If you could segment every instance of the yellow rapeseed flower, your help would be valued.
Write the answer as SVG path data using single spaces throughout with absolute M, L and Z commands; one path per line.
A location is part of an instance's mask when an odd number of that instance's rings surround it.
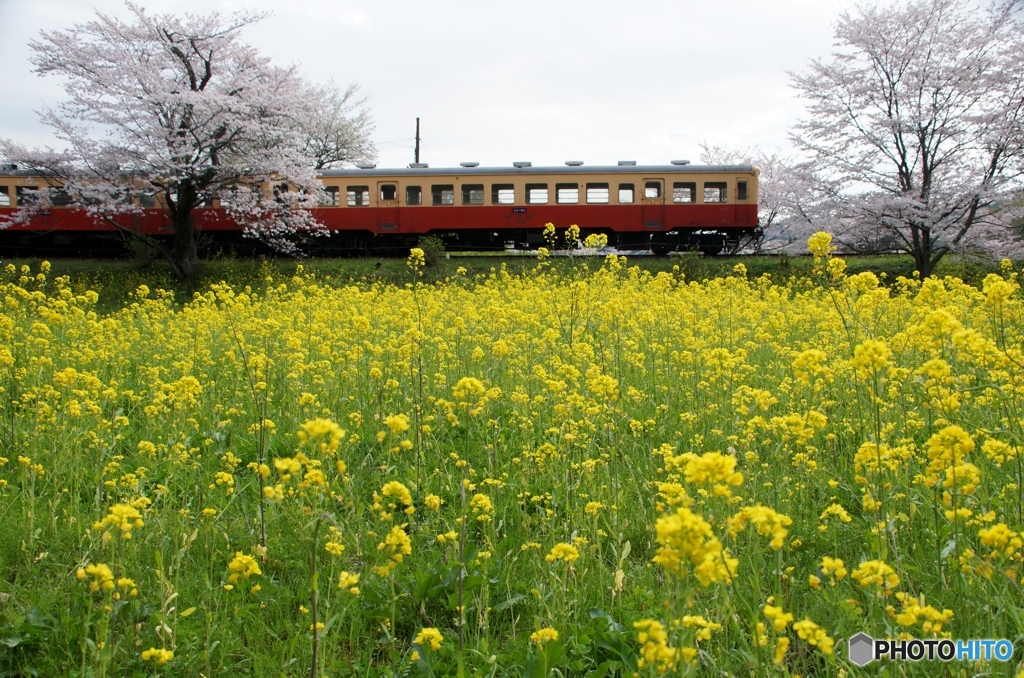
M 788 527 L 793 522 L 791 518 L 763 505 L 755 505 L 741 510 L 729 519 L 729 533 L 734 536 L 746 527 L 748 522 L 753 524 L 760 535 L 773 537 L 769 545 L 777 550 L 782 548 L 785 538 L 788 534 Z
M 482 382 L 476 378 L 470 377 L 462 377 L 456 384 L 453 389 L 453 396 L 459 400 L 465 400 L 484 394 L 486 390 Z
M 826 232 L 818 231 L 808 238 L 808 251 L 817 259 L 827 257 L 837 249 L 831 245 L 832 235 Z
M 152 661 L 161 666 L 166 664 L 173 659 L 174 655 L 173 651 L 161 648 L 152 648 L 151 648 L 142 652 L 140 657 L 145 661 Z
M 229 563 L 228 568 L 231 573 L 228 578 L 232 584 L 237 584 L 240 578 L 244 580 L 249 580 L 250 576 L 263 574 L 256 560 L 251 556 L 238 551 Z
M 656 522 L 657 541 L 661 545 L 657 550 L 657 554 L 652 560 L 676 575 L 683 576 L 690 570 L 704 587 L 716 582 L 730 583 L 738 565 L 738 559 L 731 557 L 714 535 L 708 523 L 689 509 L 682 506 L 673 514 L 659 518 Z
M 858 374 L 865 378 L 880 372 L 885 368 L 890 365 L 891 351 L 884 341 L 876 339 L 867 339 L 855 347 L 854 356 L 851 363 L 857 370 Z
M 543 645 L 548 642 L 554 641 L 559 638 L 559 634 L 556 629 L 549 627 L 545 627 L 536 631 L 530 635 L 530 640 L 539 645 Z
M 487 522 L 492 519 L 493 507 L 491 500 L 488 496 L 481 493 L 476 493 L 470 501 L 469 505 L 478 521 Z
M 793 623 L 793 628 L 797 633 L 800 638 L 815 646 L 824 654 L 829 655 L 833 654 L 834 640 L 819 626 L 809 619 L 804 620 Z
M 780 633 L 784 631 L 788 625 L 792 622 L 794 618 L 792 614 L 784 612 L 782 608 L 768 604 L 766 604 L 763 609 L 765 616 L 772 621 L 773 627 L 776 633 Z
M 889 591 L 899 585 L 900 579 L 891 567 L 881 560 L 864 561 L 849 575 L 864 588 L 875 586 L 880 590 Z
M 575 562 L 579 557 L 579 552 L 573 545 L 566 543 L 560 543 L 555 545 L 545 557 L 546 562 L 554 562 L 558 560 L 562 560 L 568 563 Z
M 437 628 L 431 627 L 421 628 L 421 630 L 414 639 L 414 643 L 424 648 L 428 647 L 435 652 L 440 649 L 443 643 L 443 636 Z
M 407 416 L 403 414 L 397 414 L 393 415 L 389 415 L 384 418 L 384 424 L 390 429 L 392 433 L 397 435 L 409 430 L 410 426 L 409 420 Z
M 132 530 L 145 526 L 140 513 L 135 507 L 129 504 L 115 504 L 108 509 L 108 514 L 101 520 L 93 524 L 94 530 L 104 530 L 109 527 L 118 529 L 123 539 L 130 539 L 132 535 Z M 109 533 L 104 531 L 104 541 Z
M 296 435 L 302 443 L 317 442 L 319 451 L 323 454 L 335 454 L 346 432 L 332 420 L 321 418 L 304 421 Z
M 107 564 L 100 563 L 86 565 L 84 568 L 79 568 L 76 573 L 76 577 L 81 581 L 89 580 L 89 590 L 93 592 L 114 590 L 115 586 L 114 577 L 111 569 Z
M 384 485 L 381 491 L 383 497 L 392 499 L 406 506 L 410 506 L 413 502 L 411 494 L 408 488 L 400 482 L 396 481 L 390 481 Z

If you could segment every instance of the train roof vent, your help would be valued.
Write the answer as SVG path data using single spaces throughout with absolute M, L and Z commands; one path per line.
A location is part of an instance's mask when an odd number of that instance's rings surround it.
M 687 160 L 683 159 L 684 160 L 672 160 L 670 161 L 672 165 L 689 165 L 691 160 Z
M 469 161 L 471 162 L 461 162 L 460 165 L 461 167 L 468 168 L 478 167 L 479 166 L 479 162 Z
M 360 169 L 369 170 L 367 169 L 372 169 L 376 168 L 376 163 L 357 163 L 356 167 Z
M 570 161 L 565 161 L 565 165 L 567 166 L 576 167 L 584 165 L 584 161 L 578 160 L 568 160 Z
M 426 169 L 430 166 L 426 163 L 412 163 L 407 167 L 414 169 Z
M 521 168 L 532 167 L 532 162 L 528 161 L 514 161 L 513 166 L 517 168 Z
M 636 161 L 634 160 L 622 160 L 618 161 L 618 166 L 634 166 L 636 165 Z

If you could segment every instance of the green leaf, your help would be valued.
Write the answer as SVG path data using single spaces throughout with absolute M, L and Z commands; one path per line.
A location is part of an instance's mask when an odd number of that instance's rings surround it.
M 507 610 L 526 599 L 525 594 L 517 593 L 504 601 L 495 605 L 493 609 L 496 611 L 502 611 Z

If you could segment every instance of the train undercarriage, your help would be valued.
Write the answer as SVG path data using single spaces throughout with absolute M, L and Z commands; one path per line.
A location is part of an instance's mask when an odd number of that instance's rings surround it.
M 0 252 L 9 257 L 120 257 L 132 252 L 131 236 L 113 231 L 91 232 L 0 230 Z M 753 236 L 757 229 L 738 228 L 726 230 L 681 229 L 665 232 L 651 233 L 627 231 L 618 233 L 610 229 L 581 229 L 580 242 L 592 233 L 602 233 L 608 237 L 608 246 L 627 251 L 651 250 L 654 255 L 663 256 L 673 251 L 699 251 L 710 257 L 725 251 L 733 251 L 743 238 Z M 406 256 L 410 248 L 416 246 L 422 234 L 375 234 L 369 231 L 339 231 L 331 231 L 329 236 L 302 236 L 298 242 L 303 253 L 315 256 Z M 480 251 L 533 250 L 547 245 L 542 230 L 515 230 L 466 229 L 455 231 L 433 231 L 427 234 L 441 237 L 447 251 Z M 275 253 L 272 248 L 256 239 L 245 237 L 238 231 L 201 231 L 200 250 L 206 253 L 233 253 L 240 256 L 269 255 Z M 559 230 L 560 239 L 565 230 Z

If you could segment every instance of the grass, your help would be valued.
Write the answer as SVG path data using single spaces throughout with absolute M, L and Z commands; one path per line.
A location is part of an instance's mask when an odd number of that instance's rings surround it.
M 404 258 L 248 259 L 224 257 L 203 262 L 200 275 L 186 284 L 176 280 L 167 265 L 159 261 L 141 265 L 128 260 L 51 259 L 53 276 L 68 276 L 75 290 L 90 289 L 102 293 L 98 309 L 107 312 L 121 308 L 139 284 L 175 292 L 175 300 L 180 304 L 192 298 L 193 294 L 221 281 L 230 281 L 234 286 L 262 289 L 268 276 L 291 277 L 298 266 L 336 285 L 385 283 L 405 284 L 408 271 Z M 808 256 L 704 257 L 695 253 L 665 257 L 639 256 L 628 259 L 631 265 L 653 274 L 677 270 L 688 280 L 700 281 L 729 276 L 737 264 L 743 264 L 752 278 L 768 273 L 777 281 L 810 276 L 814 260 Z M 528 273 L 536 264 L 535 254 L 484 253 L 452 253 L 448 259 L 440 259 L 436 265 L 424 268 L 422 282 L 437 283 L 454 276 L 459 268 L 465 268 L 467 278 L 490 274 L 492 269 L 502 266 L 513 276 Z M 881 276 L 883 283 L 891 283 L 901 276 L 912 277 L 915 269 L 911 258 L 897 254 L 848 257 L 849 272 L 871 271 Z M 937 276 L 953 275 L 977 286 L 988 273 L 999 271 L 998 263 L 964 259 L 950 256 L 941 261 Z M 583 267 L 594 270 L 600 267 L 603 256 L 555 257 L 550 261 L 554 271 L 567 272 Z M 8 259 L 3 262 L 37 269 L 43 259 Z

